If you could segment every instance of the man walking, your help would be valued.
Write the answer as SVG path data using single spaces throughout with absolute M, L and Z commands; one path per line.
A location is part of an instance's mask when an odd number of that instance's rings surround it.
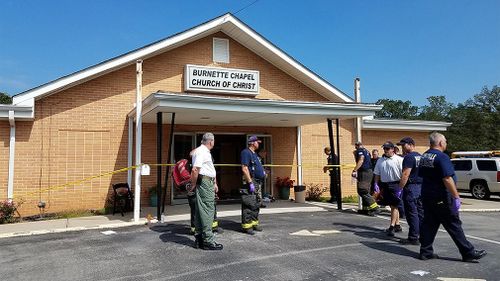
M 356 149 L 354 153 L 355 157 L 356 165 L 352 172 L 352 177 L 357 178 L 357 190 L 358 194 L 362 199 L 363 211 L 366 211 L 368 215 L 374 215 L 378 211 L 379 207 L 370 193 L 371 189 L 371 184 L 373 177 L 373 171 L 371 167 L 371 158 L 369 152 L 363 146 L 361 142 L 356 142 L 355 147 Z
M 475 250 L 474 246 L 467 240 L 462 228 L 462 223 L 459 217 L 459 211 L 461 204 L 460 198 L 456 188 L 456 175 L 452 164 L 448 156 L 442 152 L 446 150 L 447 145 L 446 138 L 440 133 L 434 132 L 429 136 L 430 148 L 422 156 L 419 165 L 419 175 L 423 178 L 422 187 L 422 199 L 424 214 L 422 226 L 420 233 L 420 242 L 421 244 L 419 257 L 422 261 L 439 257 L 434 253 L 432 245 L 441 223 L 451 237 L 458 248 L 464 262 L 474 262 L 486 255 L 486 250 Z
M 206 132 L 202 138 L 202 143 L 193 153 L 192 158 L 191 185 L 195 187 L 196 202 L 195 215 L 195 248 L 199 248 L 207 250 L 223 250 L 223 245 L 216 243 L 212 228 L 215 210 L 215 193 L 217 193 L 216 173 L 212 158 L 210 151 L 214 146 L 214 134 Z
M 387 142 L 383 144 L 384 154 L 377 162 L 374 172 L 375 176 L 375 185 L 380 181 L 380 185 L 384 203 L 390 206 L 391 210 L 391 217 L 390 226 L 386 231 L 388 236 L 394 236 L 394 232 L 401 232 L 402 230 L 399 220 L 399 215 L 398 206 L 401 200 L 401 190 L 399 186 L 399 183 L 401 179 L 403 158 L 394 153 L 394 144 L 388 140 Z
M 419 235 L 420 227 L 423 217 L 423 211 L 421 199 L 421 186 L 422 180 L 418 175 L 418 166 L 421 156 L 418 152 L 415 151 L 415 141 L 410 137 L 404 137 L 397 145 L 401 145 L 404 155 L 402 169 L 402 176 L 398 186 L 403 190 L 402 200 L 403 199 L 405 213 L 407 222 L 409 226 L 408 238 L 400 240 L 401 244 L 419 245 Z
M 251 136 L 248 140 L 248 147 L 241 151 L 241 161 L 243 177 L 243 187 L 240 191 L 242 198 L 242 227 L 243 231 L 253 236 L 254 231 L 262 231 L 262 229 L 259 225 L 259 221 L 258 217 L 259 215 L 261 202 L 256 193 L 261 191 L 262 184 L 265 179 L 265 172 L 256 152 L 261 142 L 256 136 Z

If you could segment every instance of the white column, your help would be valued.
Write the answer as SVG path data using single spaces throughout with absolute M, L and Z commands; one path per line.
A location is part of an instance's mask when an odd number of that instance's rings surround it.
M 354 81 L 354 87 L 355 99 L 356 103 L 361 103 L 360 90 L 360 80 L 361 79 L 357 78 Z M 361 142 L 362 140 L 361 126 L 362 118 L 357 116 L 356 121 L 356 141 L 357 141 Z M 358 195 L 358 209 L 362 209 L 362 200 L 361 196 Z
M 141 156 L 142 134 L 142 60 L 137 60 L 136 65 L 136 73 L 137 77 L 136 86 L 136 140 L 135 163 L 136 167 L 135 172 L 135 181 L 134 204 L 134 222 L 139 222 L 140 214 L 141 180 Z
M 9 113 L 10 132 L 9 151 L 9 159 L 8 176 L 7 197 L 9 201 L 13 199 L 14 181 L 14 174 L 15 152 L 15 141 L 16 143 L 15 134 L 15 129 L 14 111 L 10 110 Z
M 131 167 L 133 164 L 133 139 L 134 125 L 133 118 L 129 116 L 128 121 L 128 158 L 127 167 Z M 132 175 L 133 171 L 134 170 L 130 169 L 127 172 L 127 182 L 129 186 L 132 186 Z
M 297 129 L 297 173 L 297 181 L 298 185 L 302 185 L 303 184 L 302 179 L 302 151 L 301 132 L 301 126 L 298 126 Z

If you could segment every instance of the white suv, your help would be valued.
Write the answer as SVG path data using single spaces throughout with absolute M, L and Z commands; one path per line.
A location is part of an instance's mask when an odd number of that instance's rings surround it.
M 475 199 L 488 199 L 491 194 L 500 194 L 500 157 L 492 157 L 490 158 L 457 158 L 451 159 L 454 167 L 457 178 L 457 189 L 463 191 L 469 191 Z

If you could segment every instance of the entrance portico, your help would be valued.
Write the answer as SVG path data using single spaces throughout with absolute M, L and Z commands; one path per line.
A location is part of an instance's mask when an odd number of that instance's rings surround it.
M 370 104 L 309 102 L 245 98 L 228 96 L 212 96 L 183 93 L 158 92 L 148 96 L 142 103 L 142 123 L 158 124 L 157 128 L 161 128 L 165 125 L 171 124 L 175 128 L 182 127 L 182 133 L 201 133 L 207 131 L 222 134 L 230 132 L 264 134 L 268 135 L 271 130 L 282 129 L 287 133 L 276 135 L 272 141 L 278 145 L 293 138 L 292 151 L 288 163 L 276 163 L 271 159 L 271 164 L 296 164 L 297 184 L 302 184 L 302 169 L 301 165 L 302 151 L 301 126 L 320 123 L 333 119 L 351 119 L 356 117 L 371 116 L 382 106 Z M 131 123 L 136 113 L 134 108 L 128 115 Z M 132 146 L 129 142 L 129 163 L 132 163 Z M 129 141 L 134 139 L 132 135 L 133 130 L 129 128 Z M 275 152 L 273 159 L 282 159 Z M 131 180 L 131 170 L 129 176 L 129 185 Z M 161 155 L 161 148 L 156 153 Z M 177 160 L 170 157 L 168 161 Z M 161 119 L 157 118 L 161 112 Z M 161 143 L 156 146 L 162 148 Z M 171 154 L 175 156 L 175 151 Z

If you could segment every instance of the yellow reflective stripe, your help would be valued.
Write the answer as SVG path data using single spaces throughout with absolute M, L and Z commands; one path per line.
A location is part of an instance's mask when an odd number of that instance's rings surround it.
M 246 224 L 242 224 L 242 228 L 244 229 L 248 229 L 253 227 L 253 224 L 252 223 L 248 223 Z
M 218 227 L 218 221 L 214 220 L 212 224 L 212 228 Z
M 370 210 L 378 207 L 378 205 L 376 202 L 372 204 L 367 208 Z
M 259 224 L 259 221 L 257 220 L 255 220 L 250 223 L 252 224 L 250 225 L 255 226 Z

